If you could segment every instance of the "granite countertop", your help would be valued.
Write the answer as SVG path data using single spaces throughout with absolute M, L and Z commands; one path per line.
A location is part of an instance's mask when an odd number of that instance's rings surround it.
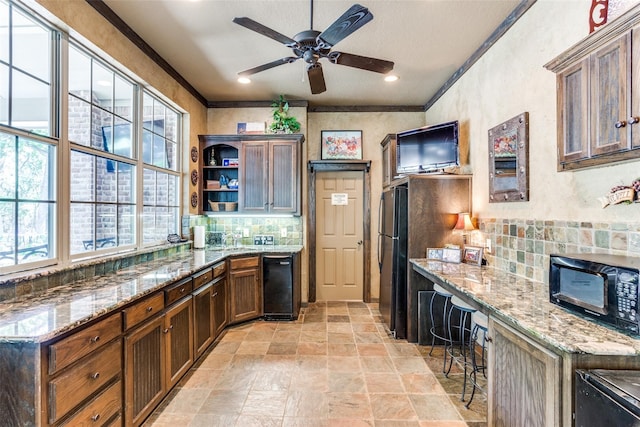
M 39 295 L 17 298 L 0 303 L 0 342 L 44 342 L 151 293 L 175 281 L 188 277 L 199 270 L 213 265 L 229 256 L 264 253 L 294 253 L 302 251 L 302 245 L 284 246 L 209 247 L 203 250 L 192 250 L 173 256 L 121 269 L 116 272 L 56 287 Z
M 640 355 L 640 340 L 570 312 L 549 302 L 548 286 L 541 282 L 537 282 L 491 267 L 482 267 L 465 264 L 454 264 L 422 259 L 411 259 L 414 270 L 431 280 L 452 288 L 468 300 L 473 300 L 485 314 L 492 315 L 509 324 L 535 340 L 564 353 L 580 353 L 598 355 Z

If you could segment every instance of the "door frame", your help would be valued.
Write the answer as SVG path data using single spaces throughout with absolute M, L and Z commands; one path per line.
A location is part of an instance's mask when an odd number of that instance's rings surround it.
M 317 160 L 309 160 L 308 165 L 308 229 L 309 251 L 309 279 L 308 302 L 316 302 L 316 184 L 317 172 L 341 172 L 362 171 L 364 176 L 363 184 L 364 190 L 363 203 L 363 301 L 367 303 L 371 302 L 371 218 L 371 208 L 370 204 L 371 184 L 370 172 L 371 160 L 354 161 L 350 160 L 335 161 Z

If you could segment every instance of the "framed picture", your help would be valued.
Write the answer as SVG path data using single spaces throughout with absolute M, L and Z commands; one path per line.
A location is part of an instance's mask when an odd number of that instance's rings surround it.
M 432 260 L 437 260 L 441 261 L 442 259 L 443 253 L 443 249 L 441 248 L 427 248 L 426 253 L 426 255 L 427 259 Z
M 466 246 L 464 250 L 463 262 L 476 265 L 481 265 L 482 259 L 483 248 L 480 247 Z
M 461 252 L 459 248 L 443 248 L 442 251 L 442 262 L 456 263 L 460 263 L 461 261 Z
M 325 160 L 334 159 L 362 159 L 362 131 L 356 130 L 323 130 L 321 133 L 321 159 Z

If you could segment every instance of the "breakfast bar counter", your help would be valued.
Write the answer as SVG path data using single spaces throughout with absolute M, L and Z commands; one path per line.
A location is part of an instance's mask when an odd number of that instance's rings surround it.
M 640 340 L 565 310 L 549 302 L 548 285 L 490 267 L 448 263 L 423 259 L 411 259 L 412 271 L 426 282 L 425 289 L 429 291 L 429 285 L 438 284 L 488 316 L 489 320 L 488 367 L 488 425 L 506 425 L 573 426 L 575 369 L 627 369 L 640 370 Z

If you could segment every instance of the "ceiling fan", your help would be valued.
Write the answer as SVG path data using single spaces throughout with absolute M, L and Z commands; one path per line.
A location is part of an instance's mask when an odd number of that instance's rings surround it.
M 247 17 L 235 17 L 233 22 L 279 42 L 292 49 L 294 56 L 285 57 L 238 73 L 239 77 L 244 77 L 302 59 L 306 62 L 307 73 L 312 94 L 318 94 L 326 91 L 326 87 L 320 59 L 325 58 L 332 63 L 385 74 L 393 69 L 394 63 L 390 61 L 335 51 L 330 51 L 332 47 L 373 19 L 373 15 L 366 7 L 356 4 L 352 6 L 323 32 L 313 30 L 313 0 L 310 0 L 311 8 L 310 29 L 299 33 L 290 38 Z

